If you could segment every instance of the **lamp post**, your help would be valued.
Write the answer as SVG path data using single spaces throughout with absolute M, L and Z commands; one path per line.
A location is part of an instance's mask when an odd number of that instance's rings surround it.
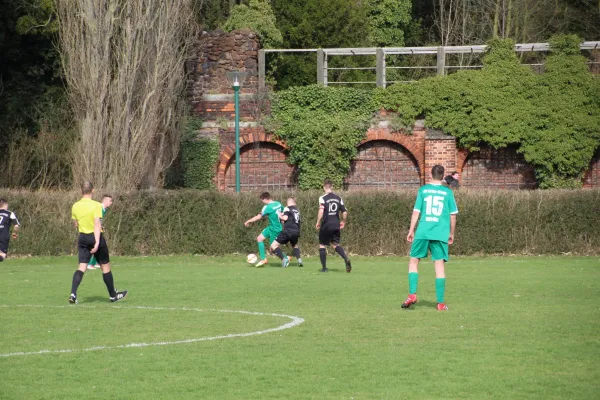
M 230 71 L 226 73 L 226 75 L 228 80 L 232 87 L 234 91 L 235 115 L 235 145 L 236 151 L 235 155 L 236 165 L 236 192 L 240 192 L 240 144 L 239 121 L 239 94 L 240 88 L 247 75 L 247 72 L 235 71 Z

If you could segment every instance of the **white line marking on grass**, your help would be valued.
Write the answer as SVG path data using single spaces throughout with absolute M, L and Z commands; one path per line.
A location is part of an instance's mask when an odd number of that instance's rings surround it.
M 108 346 L 97 346 L 88 348 L 80 349 L 44 350 L 29 352 L 17 352 L 0 354 L 0 357 L 5 357 L 48 354 L 81 352 L 103 350 L 126 348 L 172 345 L 233 338 L 240 337 L 246 337 L 274 332 L 292 328 L 303 323 L 304 319 L 300 317 L 282 314 L 257 312 L 237 310 L 206 310 L 195 308 L 189 308 L 185 307 L 181 308 L 154 307 L 146 306 L 113 306 L 114 309 L 136 309 L 155 310 L 178 311 L 215 312 L 279 317 L 283 317 L 291 319 L 291 321 L 277 327 L 258 331 L 243 333 L 235 333 L 224 335 L 181 340 L 144 343 L 131 343 L 122 345 Z M 30 305 L 0 305 L 3 308 L 21 307 L 38 308 L 97 308 L 93 306 L 80 305 L 58 306 Z

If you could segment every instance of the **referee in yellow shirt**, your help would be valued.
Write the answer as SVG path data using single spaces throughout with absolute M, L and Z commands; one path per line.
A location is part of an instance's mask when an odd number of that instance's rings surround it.
M 72 207 L 72 217 L 75 227 L 79 229 L 78 248 L 78 254 L 79 266 L 73 275 L 72 288 L 69 302 L 73 304 L 78 304 L 76 293 L 92 255 L 94 254 L 103 272 L 103 279 L 109 293 L 110 302 L 116 302 L 126 297 L 128 291 L 121 291 L 117 292 L 114 287 L 114 282 L 109 262 L 109 251 L 101 230 L 102 207 L 101 203 L 92 200 L 93 186 L 90 182 L 84 182 L 81 188 L 82 192 L 82 199 L 75 203 Z

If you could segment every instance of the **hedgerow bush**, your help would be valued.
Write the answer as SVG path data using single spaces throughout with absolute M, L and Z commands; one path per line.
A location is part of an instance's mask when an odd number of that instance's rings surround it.
M 217 255 L 256 252 L 255 238 L 266 223 L 257 223 L 249 228 L 244 227 L 243 222 L 258 213 L 262 206 L 257 193 L 234 194 L 208 191 L 179 190 L 175 191 L 145 191 L 113 194 L 115 202 L 105 218 L 106 234 L 112 254 L 127 255 L 193 254 Z M 600 190 L 496 191 L 470 191 L 462 189 L 456 193 L 459 210 L 456 241 L 451 247 L 451 255 L 492 254 L 579 254 L 600 255 L 600 215 L 597 211 L 600 200 Z M 395 192 L 355 192 L 341 193 L 349 210 L 348 226 L 342 232 L 342 244 L 351 254 L 372 255 L 408 255 L 409 245 L 405 240 L 416 192 L 412 191 Z M 70 220 L 71 204 L 81 196 L 74 192 L 25 192 L 0 190 L 0 197 L 8 198 L 10 207 L 20 218 L 22 229 L 19 239 L 11 241 L 10 254 L 48 255 L 75 254 L 77 233 Z M 301 247 L 304 254 L 318 254 L 318 234 L 314 226 L 318 209 L 319 191 L 295 192 L 303 219 Z M 291 192 L 274 193 L 275 198 L 283 202 Z

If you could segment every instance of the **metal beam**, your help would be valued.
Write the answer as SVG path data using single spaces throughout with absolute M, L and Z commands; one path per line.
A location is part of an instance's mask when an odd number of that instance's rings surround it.
M 377 87 L 386 88 L 386 68 L 385 53 L 382 48 L 377 48 L 376 55 L 376 81 Z

